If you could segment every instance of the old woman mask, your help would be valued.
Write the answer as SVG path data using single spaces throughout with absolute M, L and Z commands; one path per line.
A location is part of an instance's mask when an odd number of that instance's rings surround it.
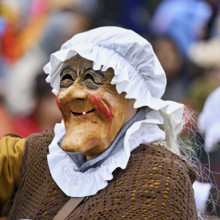
M 65 125 L 66 134 L 61 143 L 61 146 L 63 150 L 70 152 L 82 153 L 88 157 L 96 155 L 104 151 L 111 143 L 121 128 L 129 121 L 136 111 L 133 107 L 133 101 L 125 98 L 125 93 L 119 94 L 117 92 L 115 86 L 110 83 L 114 75 L 113 69 L 110 68 L 105 71 L 97 70 L 93 70 L 93 62 L 83 58 L 78 55 L 76 55 L 65 61 L 61 70 L 60 77 L 60 91 L 57 99 L 57 103 L 62 113 Z

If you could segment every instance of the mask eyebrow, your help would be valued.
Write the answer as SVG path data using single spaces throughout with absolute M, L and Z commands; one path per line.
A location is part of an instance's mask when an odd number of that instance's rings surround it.
M 100 70 L 93 70 L 92 66 L 89 66 L 85 68 L 85 72 L 89 71 L 87 70 L 92 70 L 98 75 L 102 78 L 105 79 L 105 77 L 104 73 Z
M 71 66 L 69 65 L 67 66 L 65 66 L 62 70 L 60 74 L 60 76 L 62 76 L 64 71 L 66 70 L 70 70 L 74 72 L 76 76 L 77 74 L 76 70 Z

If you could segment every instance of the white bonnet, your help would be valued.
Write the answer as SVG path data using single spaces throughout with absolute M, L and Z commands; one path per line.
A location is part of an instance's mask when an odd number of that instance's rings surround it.
M 96 71 L 100 69 L 104 71 L 111 67 L 114 69 L 114 76 L 110 84 L 115 84 L 118 93 L 126 92 L 126 98 L 135 99 L 134 107 L 139 108 L 147 105 L 153 111 L 149 112 L 146 118 L 152 123 L 157 124 L 163 124 L 163 120 L 158 111 L 163 112 L 169 119 L 171 125 L 170 129 L 172 133 L 177 133 L 181 130 L 180 126 L 182 119 L 183 105 L 181 104 L 169 101 L 163 101 L 161 98 L 165 90 L 166 84 L 166 75 L 155 54 L 150 43 L 145 39 L 131 30 L 118 27 L 111 27 L 107 26 L 90 30 L 76 35 L 62 45 L 61 49 L 51 55 L 49 64 L 45 65 L 44 70 L 48 75 L 47 80 L 51 85 L 53 89 L 52 91 L 55 95 L 59 93 L 60 73 L 63 62 L 77 54 L 89 60 L 93 61 L 93 67 Z
M 166 79 L 164 71 L 161 66 L 151 47 L 150 43 L 140 36 L 132 31 L 117 27 L 101 27 L 86 32 L 75 35 L 72 39 L 63 44 L 62 49 L 51 55 L 50 62 L 44 67 L 44 71 L 48 74 L 47 80 L 53 88 L 53 92 L 57 94 L 59 90 L 60 76 L 63 61 L 64 61 L 77 54 L 89 60 L 93 61 L 93 68 L 96 70 L 102 69 L 104 71 L 111 67 L 114 69 L 114 76 L 111 83 L 116 85 L 117 93 L 126 92 L 126 98 L 131 98 L 135 99 L 134 107 L 139 108 L 143 106 L 148 106 L 144 112 L 145 116 L 144 120 L 134 122 L 127 130 L 124 139 L 124 145 L 112 155 L 107 159 L 103 161 L 101 165 L 95 168 L 93 167 L 85 172 L 76 172 L 74 166 L 73 162 L 58 145 L 58 140 L 65 135 L 64 123 L 55 125 L 55 136 L 49 147 L 50 154 L 48 156 L 48 162 L 51 174 L 57 184 L 68 196 L 79 197 L 93 195 L 108 185 L 108 181 L 113 178 L 113 171 L 119 167 L 125 169 L 130 157 L 130 153 L 141 144 L 167 140 L 169 146 L 174 142 L 169 139 L 175 139 L 177 133 L 181 130 L 183 105 L 169 101 L 163 101 L 161 98 L 164 92 L 166 84 Z M 163 127 L 169 128 L 169 134 L 167 138 Z M 172 145 L 174 149 L 169 149 L 178 154 L 178 150 Z

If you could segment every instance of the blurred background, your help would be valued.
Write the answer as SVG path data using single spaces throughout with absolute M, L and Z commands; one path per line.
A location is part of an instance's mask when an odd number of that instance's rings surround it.
M 220 185 L 220 152 L 218 147 L 220 142 L 220 129 L 216 132 L 215 147 L 208 153 L 200 149 L 206 149 L 206 137 L 209 127 L 213 127 L 212 124 L 205 129 L 198 126 L 198 120 L 202 112 L 207 98 L 214 90 L 220 86 L 220 0 L 108 0 L 0 0 L 0 138 L 9 133 L 16 133 L 26 137 L 35 132 L 40 132 L 46 129 L 52 129 L 54 124 L 62 120 L 50 87 L 45 81 L 45 75 L 42 70 L 43 66 L 49 61 L 49 55 L 59 49 L 62 43 L 77 33 L 96 27 L 107 25 L 121 26 L 135 31 L 150 41 L 167 75 L 167 90 L 162 98 L 182 102 L 187 106 L 185 116 L 193 115 L 194 120 L 190 121 L 186 126 L 193 127 L 197 137 L 193 142 L 195 146 L 200 146 L 199 157 L 205 166 L 213 171 L 212 177 Z M 214 105 L 207 114 L 214 117 L 213 123 L 220 118 L 220 109 L 213 110 Z M 216 100 L 220 98 L 220 94 Z

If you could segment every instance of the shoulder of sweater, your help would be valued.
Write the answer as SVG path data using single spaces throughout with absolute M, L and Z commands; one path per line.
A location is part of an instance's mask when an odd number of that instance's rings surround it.
M 38 133 L 34 133 L 27 137 L 27 139 L 36 138 L 44 138 L 47 137 L 45 138 L 52 137 L 53 139 L 54 135 L 54 132 L 51 130 L 45 130 L 45 131 Z
M 48 147 L 52 140 L 53 140 L 54 136 L 54 132 L 49 130 L 47 130 L 40 133 L 35 133 L 26 138 L 26 142 L 25 146 L 26 150 L 30 150 L 33 152 L 31 153 L 38 152 L 40 150 L 47 152 L 48 151 Z
M 154 169 L 158 166 L 168 167 L 171 169 L 178 169 L 182 171 L 185 174 L 189 176 L 192 183 L 195 181 L 196 177 L 196 173 L 193 167 L 187 163 L 184 159 L 170 151 L 166 146 L 160 143 L 153 143 L 149 144 L 141 145 L 133 151 L 132 151 L 129 163 L 131 163 L 131 166 L 136 166 L 143 169 L 144 170 L 147 168 Z
M 151 157 L 162 158 L 169 161 L 172 159 L 172 161 L 180 161 L 184 163 L 186 163 L 186 161 L 178 155 L 169 150 L 164 144 L 160 143 L 151 143 L 149 144 L 142 144 L 131 153 L 132 155 L 135 154 L 142 154 L 144 157 L 144 154 L 147 158 L 149 156 Z
M 27 142 L 34 141 L 38 141 L 36 142 L 41 141 L 47 141 L 48 138 L 49 142 L 51 139 L 51 142 L 54 137 L 54 132 L 50 130 L 46 130 L 40 133 L 36 133 L 32 134 L 26 138 Z

